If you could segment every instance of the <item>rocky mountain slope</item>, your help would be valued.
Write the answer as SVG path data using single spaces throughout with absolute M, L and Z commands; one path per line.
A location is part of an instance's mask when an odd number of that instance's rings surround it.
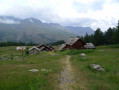
M 79 30 L 79 28 L 75 28 L 70 26 L 66 27 L 63 26 L 55 23 L 43 23 L 43 22 L 39 20 L 34 18 L 30 18 L 22 19 L 10 16 L 0 16 L 0 42 L 3 41 L 13 41 L 24 42 L 28 43 L 26 42 L 42 43 L 48 43 L 53 42 L 59 40 L 66 40 L 70 38 L 72 36 L 84 35 L 86 31 L 85 31 L 83 27 Z M 87 31 L 90 35 L 90 31 L 91 33 L 93 32 L 89 27 L 89 31 L 87 28 Z

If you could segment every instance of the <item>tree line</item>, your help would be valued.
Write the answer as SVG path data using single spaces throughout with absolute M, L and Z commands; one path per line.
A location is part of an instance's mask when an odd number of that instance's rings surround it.
M 52 43 L 47 44 L 53 46 L 64 44 L 66 42 L 64 40 L 60 40 Z
M 95 34 L 88 35 L 87 32 L 85 36 L 76 36 L 82 39 L 83 40 L 85 41 L 83 42 L 90 43 L 90 42 L 97 46 L 100 45 L 106 45 L 115 44 L 119 44 L 119 21 L 118 24 L 116 27 L 110 28 L 106 31 L 104 32 L 102 32 L 100 28 L 97 28 L 95 32 L 93 33 Z
M 22 42 L 16 42 L 9 41 L 5 42 L 0 42 L 0 47 L 11 46 L 35 46 L 40 45 L 32 42 L 28 43 Z M 48 45 L 55 46 L 56 45 L 60 45 L 66 42 L 64 40 L 60 40 L 55 42 L 47 44 Z
M 30 43 L 18 42 L 6 41 L 8 42 L 0 42 L 0 47 L 11 46 L 34 46 L 38 45 L 38 44 L 31 42 Z

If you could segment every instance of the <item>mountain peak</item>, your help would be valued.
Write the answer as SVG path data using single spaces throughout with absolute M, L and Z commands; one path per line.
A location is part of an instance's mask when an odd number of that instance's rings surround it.
M 31 17 L 29 18 L 27 18 L 21 21 L 28 23 L 43 23 L 41 21 L 35 18 Z

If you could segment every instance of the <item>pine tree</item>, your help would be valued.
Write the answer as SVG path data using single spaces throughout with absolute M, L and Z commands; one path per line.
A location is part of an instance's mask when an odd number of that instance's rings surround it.
M 108 44 L 112 44 L 113 42 L 112 41 L 112 37 L 114 33 L 114 30 L 111 28 L 109 28 L 105 33 L 104 37 L 105 35 L 105 43 Z
M 87 43 L 91 42 L 90 41 L 90 37 L 87 32 L 86 35 L 84 37 L 84 41 Z
M 94 32 L 94 44 L 97 45 L 103 45 L 104 43 L 104 38 L 103 33 L 100 28 L 96 28 L 98 29 Z
M 112 38 L 113 42 L 113 44 L 119 44 L 119 22 L 118 20 L 118 24 L 114 33 Z

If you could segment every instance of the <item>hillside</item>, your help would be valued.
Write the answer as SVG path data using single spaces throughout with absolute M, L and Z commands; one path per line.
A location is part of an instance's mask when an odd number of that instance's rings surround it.
M 94 33 L 94 30 L 89 27 L 80 27 L 82 26 L 79 27 L 67 26 L 64 27 L 66 28 L 71 32 L 74 34 L 81 36 L 83 36 L 87 33 L 90 35 Z
M 48 23 L 43 23 L 39 20 L 34 18 L 20 19 L 13 17 L 0 17 L 0 41 L 16 41 L 29 42 L 42 43 L 46 43 L 53 42 L 59 40 L 66 40 L 70 37 L 75 35 L 73 34 L 67 30 L 67 29 L 62 26 L 58 24 Z
M 0 41 L 9 41 L 26 42 L 43 43 L 48 43 L 53 42 L 59 40 L 66 40 L 70 38 L 72 36 L 85 35 L 86 31 L 88 34 L 92 34 L 93 32 L 94 31 L 90 28 L 82 27 L 74 27 L 72 26 L 68 27 L 70 26 L 65 27 L 55 23 L 43 23 L 43 22 L 39 20 L 34 18 L 30 18 L 22 19 L 10 16 L 0 16 Z

